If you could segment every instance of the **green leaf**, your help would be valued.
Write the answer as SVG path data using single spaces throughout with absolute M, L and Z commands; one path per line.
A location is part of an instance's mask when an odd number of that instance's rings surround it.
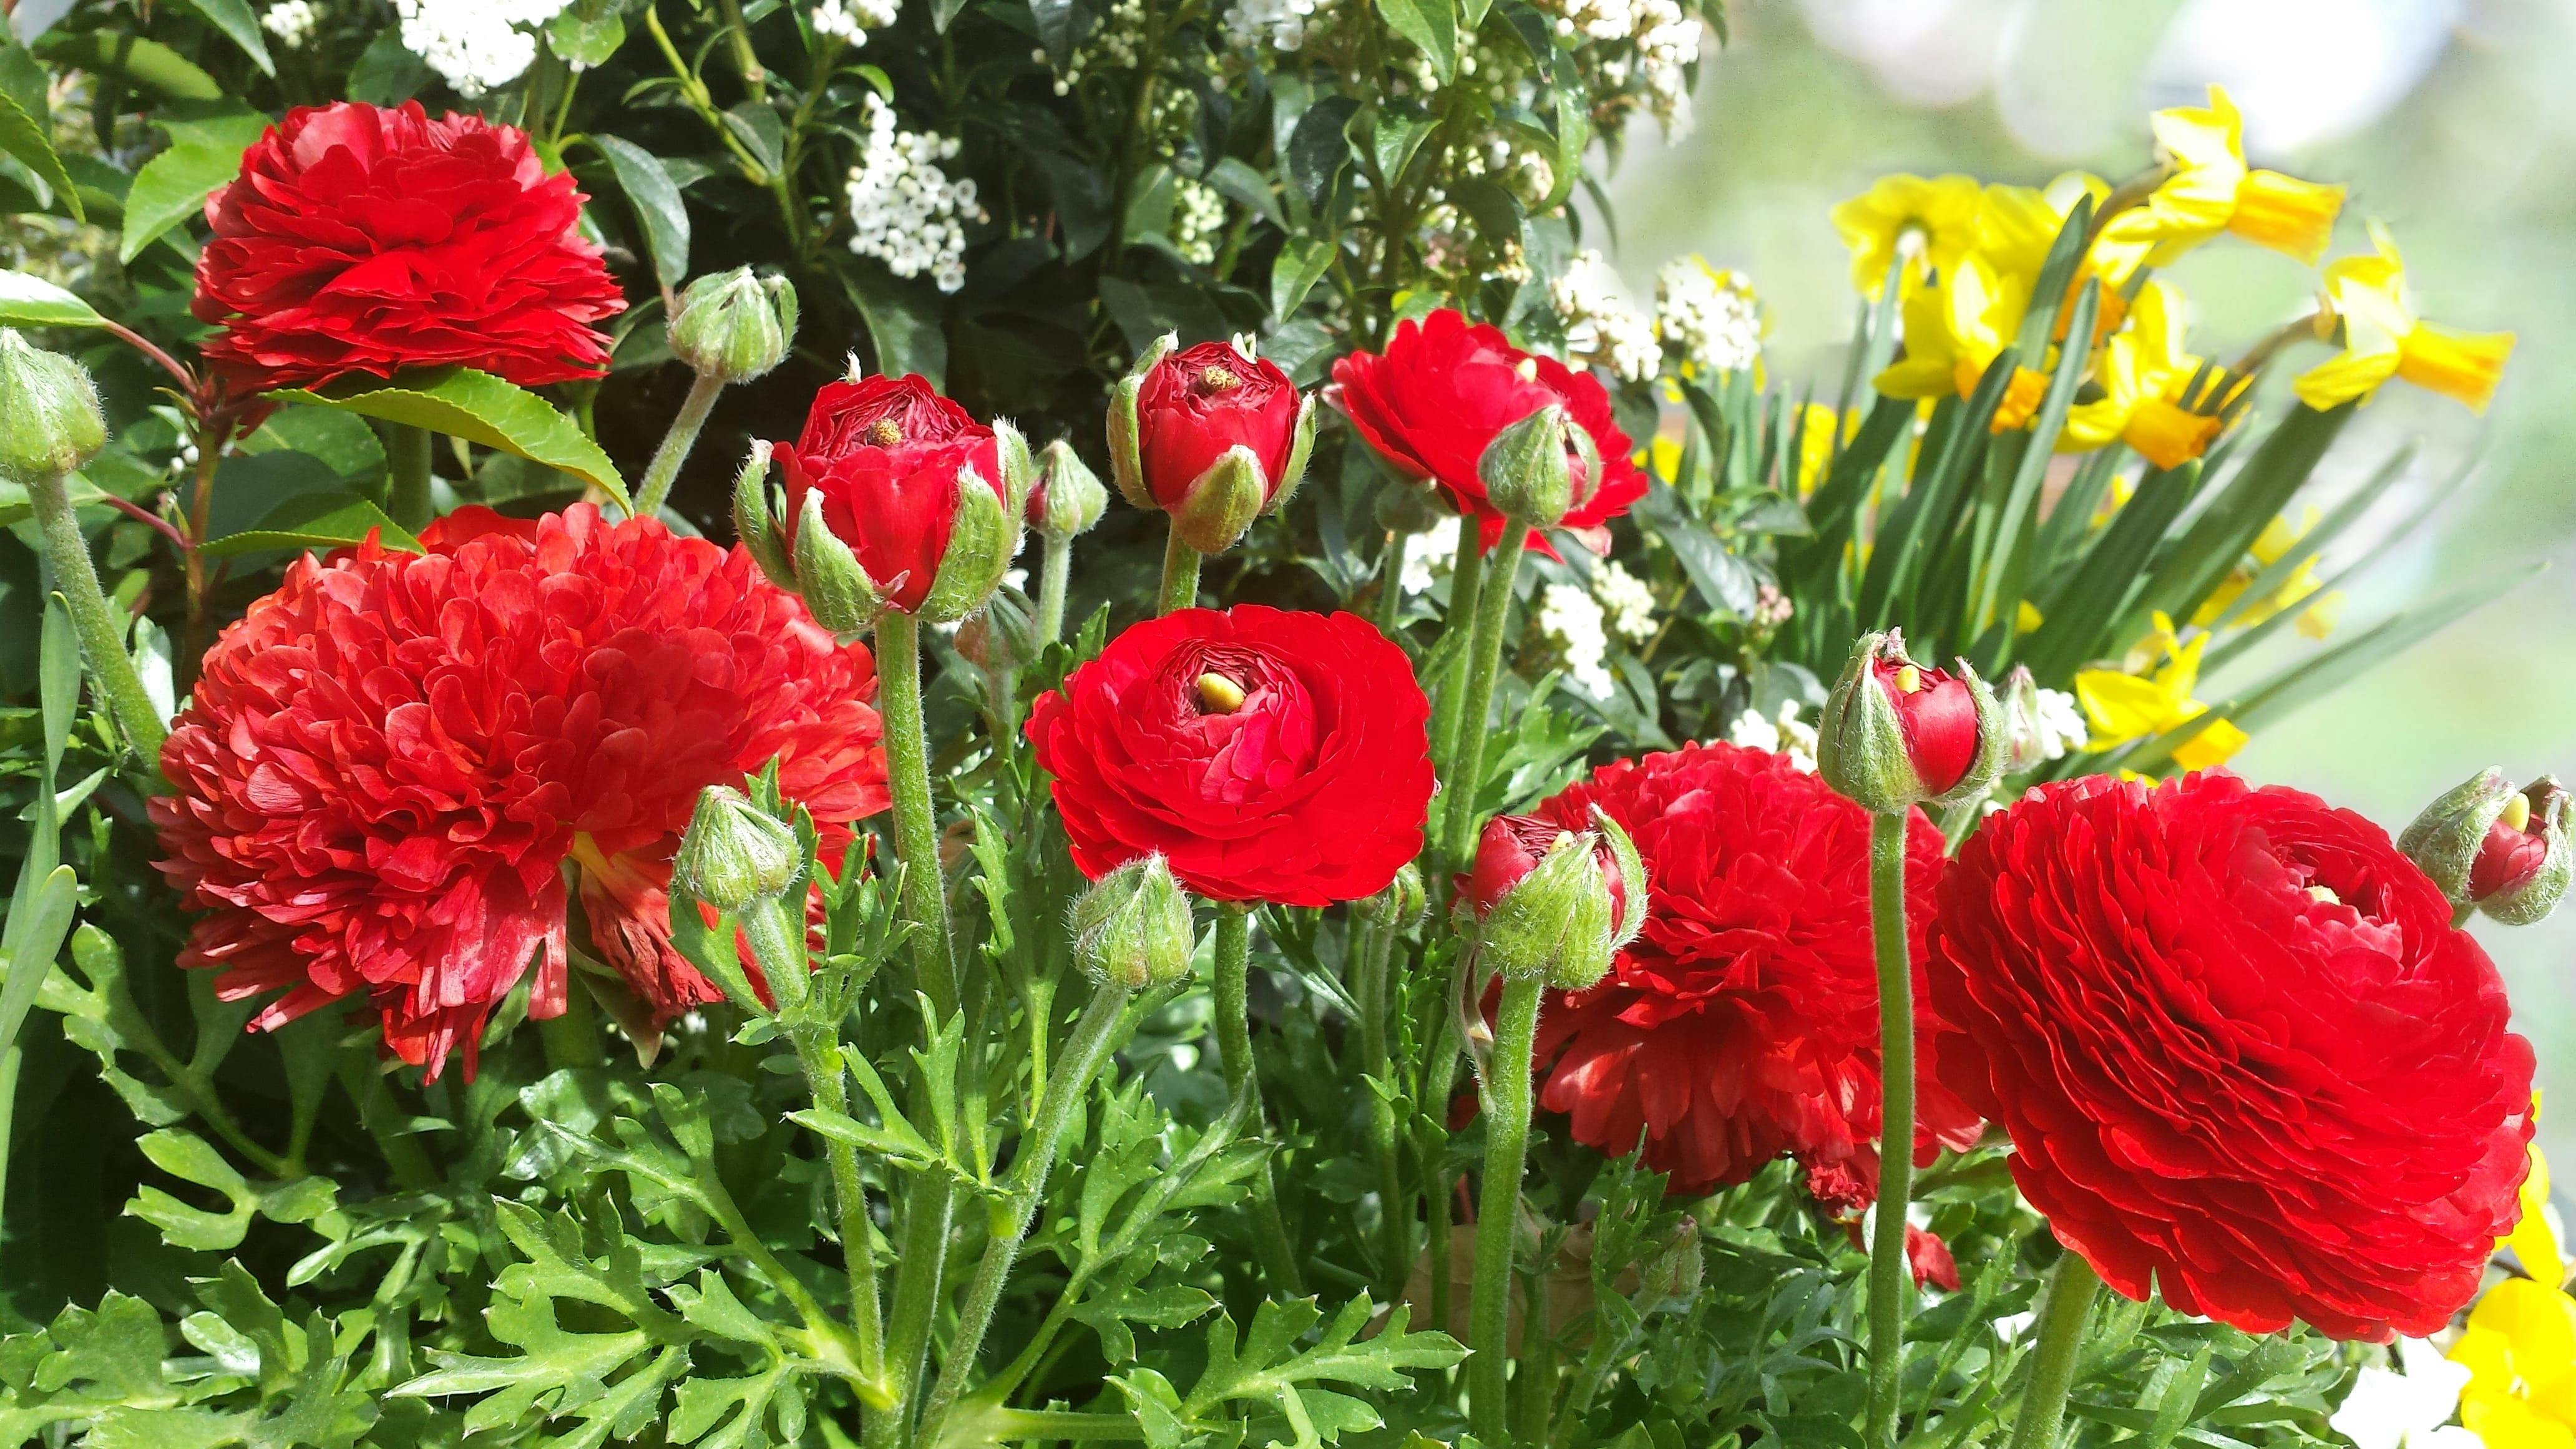
M 265 75 L 274 76 L 276 71 L 258 20 L 245 0 L 182 0 L 242 50 Z
M 31 892 L 22 883 L 20 890 L 29 899 L 13 909 L 0 942 L 0 985 L 0 1055 L 5 1055 L 13 1046 L 18 1031 L 71 931 L 77 903 L 77 880 L 70 865 L 56 865 Z
M 0 271 L 0 325 L 19 327 L 104 327 L 108 320 L 76 295 L 39 277 L 16 271 Z
M 607 160 L 645 233 L 658 281 L 665 287 L 676 287 L 687 275 L 692 228 L 681 192 L 661 160 L 633 143 L 618 136 L 595 134 L 587 139 Z
M 923 289 L 895 278 L 876 266 L 853 267 L 846 280 L 847 290 L 867 324 L 879 371 L 891 375 L 918 373 L 936 388 L 944 386 L 948 348 L 938 308 L 921 294 Z
M 290 498 L 252 527 L 213 539 L 201 551 L 209 557 L 225 557 L 271 549 L 327 549 L 357 544 L 374 531 L 383 546 L 405 552 L 421 552 L 419 541 L 389 518 L 372 501 L 352 493 L 333 491 Z
M 74 182 L 52 144 L 47 119 L 29 114 L 14 97 L 0 92 L 0 147 L 43 179 L 76 220 L 87 220 L 85 208 Z
M 1437 129 L 1437 120 L 1408 102 L 1404 110 L 1396 110 L 1391 103 L 1382 103 L 1370 113 L 1368 145 L 1379 175 L 1391 185 L 1399 181 L 1422 142 Z
M 1335 254 L 1334 245 L 1322 239 L 1292 237 L 1284 244 L 1273 265 L 1270 283 L 1272 317 L 1283 320 L 1292 315 L 1329 268 Z
M 1205 183 L 1222 194 L 1255 211 L 1283 231 L 1289 228 L 1270 183 L 1261 173 L 1239 158 L 1226 157 L 1208 170 L 1204 178 Z
M 169 100 L 196 101 L 223 101 L 227 93 L 213 78 L 169 46 L 125 32 L 95 31 L 68 31 L 58 28 L 39 38 L 31 48 L 42 59 L 124 79 L 128 85 Z
M 270 123 L 266 117 L 253 112 L 226 113 L 203 120 L 164 122 L 173 142 L 169 148 L 140 168 L 128 193 L 119 252 L 120 261 L 131 262 L 148 244 L 202 211 L 208 195 L 239 176 L 244 150 L 255 143 Z
M 569 5 L 554 16 L 544 28 L 548 46 L 556 56 L 568 62 L 577 71 L 606 64 L 625 40 L 624 20 L 615 7 L 606 8 L 595 16 L 586 15 L 584 6 Z
M 224 1212 L 212 1212 L 187 1204 L 156 1187 L 142 1186 L 125 1211 L 155 1225 L 174 1246 L 206 1251 L 230 1251 L 240 1245 L 255 1215 L 286 1223 L 309 1222 L 332 1208 L 337 1188 L 329 1179 L 307 1176 L 273 1182 L 254 1182 L 232 1167 L 214 1147 L 184 1129 L 168 1128 L 143 1136 L 136 1145 L 153 1164 L 172 1175 L 227 1198 L 231 1206 Z
M 471 369 L 449 367 L 403 373 L 390 381 L 348 379 L 317 391 L 283 390 L 267 394 L 271 400 L 336 408 L 368 417 L 426 428 L 558 469 L 606 493 L 623 508 L 632 509 L 624 483 L 605 453 L 562 413 L 535 394 L 489 374 Z
M 1425 53 L 1442 84 L 1452 81 L 1457 70 L 1458 18 L 1451 0 L 1376 0 L 1376 8 L 1390 27 Z

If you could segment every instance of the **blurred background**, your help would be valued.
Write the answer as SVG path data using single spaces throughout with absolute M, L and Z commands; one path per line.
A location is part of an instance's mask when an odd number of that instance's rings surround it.
M 2202 101 L 2208 82 L 2224 83 L 2244 112 L 2252 162 L 2352 188 L 2331 255 L 2367 249 L 2366 220 L 2386 222 L 2404 251 L 2422 316 L 2469 330 L 2515 330 L 2520 345 L 2485 419 L 2431 394 L 2394 385 L 2368 404 L 2328 460 L 2307 501 L 2325 504 L 2409 439 L 2421 440 L 2416 473 L 2328 553 L 2321 577 L 2401 523 L 2428 490 L 2474 461 L 2478 471 L 2431 523 L 2346 590 L 2345 629 L 2490 571 L 2549 560 L 2540 578 L 2258 737 L 2234 762 L 2250 778 L 2308 789 L 2399 830 L 2426 801 L 2488 763 L 2521 780 L 2545 771 L 2576 777 L 2576 679 L 2565 645 L 2576 630 L 2576 161 L 2576 4 L 2552 0 L 1740 0 L 1728 6 L 1731 42 L 1702 63 L 1694 130 L 1668 139 L 1649 125 L 1631 133 L 1611 186 L 1616 233 L 1591 217 L 1586 241 L 1612 255 L 1636 297 L 1652 298 L 1655 267 L 1682 252 L 1749 272 L 1769 312 L 1768 365 L 1796 387 L 1837 381 L 1855 304 L 1827 209 L 1887 171 L 1950 172 L 2035 185 L 2075 167 L 2120 180 L 2148 164 L 2147 112 Z M 2549 1092 L 2540 1137 L 2560 1163 L 2576 1165 L 2576 906 L 2537 928 L 2473 927 L 2500 965 Z M 2193 350 L 2228 357 L 2300 309 L 2314 275 L 2297 261 L 2243 244 L 2204 247 L 2168 273 L 2194 300 Z M 2305 347 L 2286 354 L 2257 407 L 2278 416 L 2288 375 L 2327 354 Z M 2220 676 L 2200 692 L 2215 701 L 2241 680 Z M 2279 655 L 2239 665 L 2250 679 Z

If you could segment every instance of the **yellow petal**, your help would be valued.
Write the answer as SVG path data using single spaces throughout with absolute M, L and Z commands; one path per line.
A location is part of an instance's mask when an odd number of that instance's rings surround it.
M 1928 179 L 1903 173 L 1881 177 L 1867 191 L 1834 207 L 1830 219 L 1852 254 L 1854 287 L 1872 300 L 1882 293 L 1890 265 L 1907 249 L 1919 247 L 1922 262 L 1943 275 L 1972 244 L 1982 187 L 1974 178 L 1956 174 Z
M 2162 729 L 2177 700 L 2152 680 L 2109 669 L 2079 671 L 2074 680 L 2076 697 L 2087 715 L 2091 749 L 2102 750 Z
M 2221 430 L 2221 419 L 2195 414 L 2161 397 L 2147 397 L 2138 403 L 2123 429 L 2122 438 L 2156 469 L 2172 469 L 2202 455 Z
M 2173 754 L 2174 762 L 2185 770 L 2204 770 L 2223 764 L 2248 743 L 2249 735 L 2226 719 L 2217 719 L 2198 734 L 2175 748 Z
M 2037 632 L 2045 622 L 2042 611 L 2026 598 L 2017 607 L 2015 625 L 2017 632 L 2025 635 Z
M 2396 375 L 2407 382 L 2461 402 L 2476 413 L 2484 413 L 2515 343 L 2514 333 L 2472 334 L 2423 322 L 2401 341 Z
M 2323 254 L 2347 192 L 2344 186 L 2313 183 L 2264 169 L 2249 171 L 2237 191 L 2235 208 L 2227 224 L 2231 233 L 2314 266 Z
M 2318 598 L 2301 615 L 2295 626 L 2301 635 L 2312 640 L 2322 640 L 2330 636 L 2339 623 L 2346 596 L 2340 591 L 2334 591 Z
M 2403 357 L 2396 347 L 2373 350 L 2349 349 L 2298 374 L 2292 385 L 2300 402 L 2321 412 L 2370 394 L 2397 372 Z

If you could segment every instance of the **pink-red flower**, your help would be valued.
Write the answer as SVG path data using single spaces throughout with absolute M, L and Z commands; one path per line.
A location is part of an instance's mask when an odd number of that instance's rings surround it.
M 1158 850 L 1182 884 L 1211 899 L 1316 906 L 1373 895 L 1420 852 L 1433 779 L 1427 744 L 1428 706 L 1406 656 L 1363 618 L 1240 605 L 1228 610 L 1186 609 L 1135 625 L 1035 703 L 1027 729 L 1040 765 L 1055 777 L 1053 792 L 1076 866 L 1091 879 Z
M 1879 1037 L 1867 883 L 1868 815 L 1781 754 L 1716 743 L 1614 762 L 1545 803 L 1536 814 L 1577 829 L 1595 804 L 1628 830 L 1647 871 L 1647 922 L 1598 986 L 1549 1001 L 1540 1021 L 1541 1106 L 1569 1115 L 1574 1139 L 1615 1155 L 1637 1149 L 1680 1190 L 1698 1191 L 1742 1181 L 1782 1154 L 1815 1168 L 1842 1167 L 1856 1184 L 1875 1182 L 1880 1098 Z M 1917 1160 L 1974 1141 L 1979 1119 L 1931 1077 L 1919 1069 Z M 1922 934 L 1943 860 L 1941 833 L 1916 812 L 1907 832 L 1909 930 L 1920 972 Z M 1918 1023 L 1928 1029 L 1932 1016 L 1918 993 Z
M 1225 453 L 1237 446 L 1248 448 L 1260 463 L 1265 506 L 1282 484 L 1293 447 L 1302 399 L 1288 375 L 1266 358 L 1248 358 L 1228 342 L 1204 342 L 1162 358 L 1144 377 L 1137 396 L 1138 448 L 1143 482 L 1157 504 L 1168 511 L 1186 505 L 1194 486 Z
M 2013 1136 L 2012 1173 L 2025 1196 L 2116 1291 L 2263 1333 L 2300 1318 L 2335 1338 L 2430 1335 L 2475 1293 L 2494 1243 L 2514 1225 L 2531 1132 L 2532 1048 L 2511 1031 L 2500 978 L 2436 886 L 2370 822 L 2303 793 L 2207 772 L 2153 786 L 2099 777 L 2041 787 L 1981 827 L 1941 881 L 1929 984 L 1947 1030 L 1936 1043 L 1942 1080 Z
M 918 612 L 947 557 L 963 487 L 985 487 L 1008 503 L 997 434 L 917 375 L 873 376 L 828 384 L 817 393 L 798 443 L 773 445 L 772 456 L 784 469 L 790 541 L 809 492 L 819 493 L 823 520 L 898 611 Z
M 244 390 L 314 385 L 353 373 L 385 378 L 402 369 L 452 364 L 477 368 L 527 386 L 598 376 L 607 367 L 607 339 L 590 325 L 623 310 L 621 291 L 578 228 L 583 199 L 569 174 L 550 174 L 523 131 L 465 114 L 431 120 L 415 101 L 394 109 L 346 102 L 292 110 L 245 153 L 238 179 L 207 198 L 204 212 L 213 235 L 199 256 L 193 315 L 225 329 L 203 347 L 207 360 Z
M 1550 404 L 1561 404 L 1573 422 L 1589 433 L 1600 457 L 1600 477 L 1577 479 L 1573 505 L 1561 525 L 1597 554 L 1609 551 L 1607 524 L 1647 493 L 1647 480 L 1631 459 L 1636 445 L 1617 425 L 1608 394 L 1596 377 L 1512 346 L 1500 331 L 1446 308 L 1400 324 L 1383 354 L 1355 352 L 1337 361 L 1327 396 L 1370 447 L 1402 473 L 1438 484 L 1461 512 L 1477 519 L 1482 547 L 1490 549 L 1503 533 L 1503 515 L 1488 501 L 1477 463 L 1496 434 Z M 1533 529 L 1530 545 L 1554 553 Z
M 532 969 L 530 1015 L 561 1013 L 568 984 L 567 896 L 577 891 L 588 930 L 578 948 L 613 966 L 658 1023 L 720 993 L 671 946 L 666 915 L 670 860 L 699 789 L 779 761 L 782 791 L 809 808 L 836 852 L 853 822 L 888 803 L 871 657 L 860 645 L 839 645 L 736 550 L 675 536 L 648 519 L 609 524 L 586 504 L 529 524 L 470 509 L 431 525 L 419 556 L 366 544 L 322 562 L 304 559 L 217 642 L 162 754 L 172 793 L 152 801 L 170 879 L 200 916 L 181 964 L 223 970 L 217 992 L 229 1000 L 282 989 L 252 1023 L 269 1029 L 338 998 L 363 992 L 381 1014 L 387 1045 L 435 1073 L 460 1046 L 470 1071 L 486 1015 Z

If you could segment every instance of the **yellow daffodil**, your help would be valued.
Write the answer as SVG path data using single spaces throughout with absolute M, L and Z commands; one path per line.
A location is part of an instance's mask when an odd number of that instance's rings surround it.
M 2211 85 L 2207 108 L 2175 108 L 2156 112 L 2150 120 L 2160 157 L 2170 171 L 2142 204 L 2119 212 L 2105 225 L 2104 236 L 2118 246 L 2143 245 L 2146 264 L 2165 267 L 2191 249 L 2225 231 L 2312 264 L 2323 254 L 2346 193 L 2342 186 L 2316 184 L 2248 166 L 2242 148 L 2242 118 L 2222 87 Z
M 2019 277 L 2033 286 L 2076 203 L 2089 196 L 2098 206 L 2109 193 L 2108 185 L 2090 173 L 2068 172 L 2053 180 L 2046 189 L 1990 184 L 1982 195 L 1974 249 L 1998 274 Z M 2100 280 L 2103 289 L 2096 320 L 2096 342 L 2118 327 L 2127 305 L 2120 290 L 2142 262 L 2147 247 L 2096 236 L 2068 283 L 2058 314 L 2057 339 L 2062 341 L 2074 300 L 2087 280 Z
M 2186 349 L 2182 293 L 2170 283 L 2157 278 L 2146 282 L 2131 305 L 2126 326 L 2105 344 L 2094 374 L 2102 395 L 2070 409 L 2060 448 L 2085 451 L 2116 441 L 2125 442 L 2158 468 L 2171 468 L 2201 455 L 2222 429 L 2221 419 L 2182 405 L 2183 394 L 2203 366 L 2203 360 Z
M 1892 265 L 1901 254 L 1915 256 L 1932 270 L 1945 275 L 1974 243 L 1982 189 L 1974 178 L 1956 174 L 1930 178 L 1895 173 L 1881 178 L 1862 194 L 1836 205 L 1830 220 L 1852 253 L 1852 274 L 1855 288 L 1871 299 L 1879 298 Z M 1908 284 L 1920 271 L 1909 269 Z
M 2406 290 L 2403 259 L 2384 228 L 2372 224 L 2373 255 L 2340 258 L 2325 269 L 2318 318 L 2319 336 L 2340 339 L 2343 352 L 2299 375 L 2293 386 L 2306 405 L 2322 410 L 2368 395 L 2392 376 L 2463 403 L 2474 412 L 2483 413 L 2516 341 L 2513 333 L 2463 333 L 2419 320 Z
M 2576 1444 L 2576 1301 L 2555 1287 L 2525 1278 L 2507 1278 L 2490 1287 L 2479 1300 L 2448 1357 L 2472 1371 L 2461 1397 L 2461 1421 L 2492 1449 L 2569 1449 Z
M 2568 1273 L 2568 1265 L 2550 1206 L 2551 1181 L 2547 1160 L 2536 1144 L 2530 1150 L 2530 1169 L 2519 1192 L 2520 1216 L 2514 1231 L 2499 1242 L 2499 1249 L 2510 1249 L 2523 1270 L 2536 1280 L 2546 1284 L 2564 1284 Z
M 2139 661 L 2129 669 L 2090 669 L 2076 674 L 2074 690 L 2088 717 L 2091 749 L 2100 753 L 2139 738 L 2158 736 L 2208 714 L 2208 706 L 2194 698 L 2200 659 L 2209 637 L 2202 632 L 2187 643 L 2180 642 L 2170 618 L 2158 611 L 2153 617 L 2153 629 L 2133 655 Z M 2223 764 L 2248 741 L 2245 733 L 2225 719 L 2213 719 L 2207 726 L 2172 750 L 2173 762 L 2189 771 Z
M 1808 497 L 1822 481 L 1836 446 L 1837 414 L 1834 408 L 1813 402 L 1802 405 L 1798 422 L 1798 452 L 1795 481 L 1797 496 L 1802 500 Z
M 2318 519 L 2318 511 L 2310 506 L 2295 528 L 2283 516 L 2268 522 L 2250 549 L 2248 559 L 2239 562 L 2194 615 L 2193 624 L 2207 629 L 2236 604 L 2257 575 L 2294 551 Z M 2320 586 L 2314 574 L 2315 559 L 2306 560 L 2272 592 L 2240 609 L 2233 622 L 2248 628 L 2307 601 L 2296 627 L 2307 638 L 2322 640 L 2333 631 L 2343 598 L 2339 592 L 2314 598 Z
M 1972 253 L 1903 300 L 1905 355 L 1873 379 L 1878 392 L 1899 398 L 1926 399 L 1948 395 L 1971 396 L 1988 367 L 2014 337 L 2027 306 L 2029 280 L 1998 273 L 1983 257 Z M 2025 425 L 2044 397 L 2046 375 L 2021 366 L 2006 388 L 1991 425 L 1997 433 Z

